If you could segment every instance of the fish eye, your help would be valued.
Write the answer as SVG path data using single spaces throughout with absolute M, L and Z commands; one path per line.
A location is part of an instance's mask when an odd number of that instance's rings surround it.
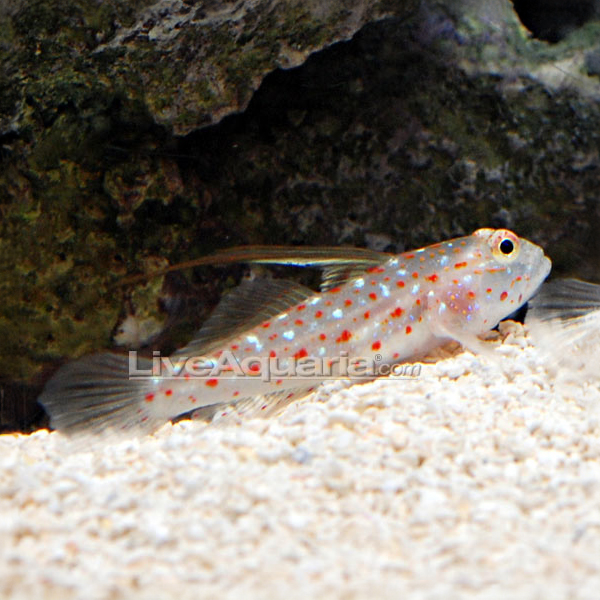
M 500 243 L 499 246 L 500 252 L 505 255 L 509 256 L 514 250 L 514 244 L 512 240 L 508 238 L 504 238 Z
M 509 230 L 505 229 L 494 230 L 488 239 L 489 246 L 493 256 L 502 263 L 507 263 L 512 262 L 518 258 L 520 251 L 520 242 L 518 236 Z

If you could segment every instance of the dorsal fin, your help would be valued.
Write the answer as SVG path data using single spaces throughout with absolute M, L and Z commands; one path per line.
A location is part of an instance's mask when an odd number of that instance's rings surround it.
M 188 345 L 176 351 L 174 356 L 206 354 L 218 349 L 228 340 L 253 327 L 283 312 L 315 294 L 310 288 L 289 280 L 257 278 L 253 280 L 244 282 L 226 295 Z
M 363 269 L 384 263 L 393 256 L 390 254 L 363 248 L 324 246 L 309 247 L 303 246 L 260 246 L 242 246 L 220 251 L 203 258 L 215 260 L 212 264 L 222 264 L 226 262 L 243 262 L 259 264 L 275 264 L 306 267 L 316 267 L 325 268 L 335 266 L 357 267 Z
M 344 264 L 340 265 L 335 265 L 324 269 L 320 286 L 320 290 L 323 292 L 327 291 L 332 288 L 343 285 L 349 281 L 358 277 L 365 273 L 370 265 L 358 264 L 360 265 L 351 265 Z
M 303 246 L 273 246 L 256 245 L 252 246 L 240 246 L 218 251 L 208 255 L 177 264 L 167 268 L 152 273 L 128 277 L 121 281 L 120 285 L 133 283 L 174 271 L 204 265 L 223 265 L 239 263 L 270 264 L 290 265 L 290 266 L 323 268 L 344 267 L 353 268 L 359 271 L 382 264 L 391 258 L 391 254 L 360 248 L 324 246 L 311 247 Z
M 393 255 L 361 248 L 323 246 L 319 247 L 248 246 L 228 249 L 212 255 L 214 259 L 221 261 L 233 258 L 239 262 L 246 262 L 256 264 L 274 264 L 304 267 L 314 267 L 323 269 L 323 275 L 320 290 L 325 291 L 343 284 L 352 279 L 359 276 L 370 267 L 378 266 L 388 261 Z

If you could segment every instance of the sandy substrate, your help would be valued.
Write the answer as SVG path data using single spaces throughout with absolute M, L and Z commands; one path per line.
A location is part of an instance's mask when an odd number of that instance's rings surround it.
M 0 598 L 110 599 L 211 598 L 374 598 L 593 599 L 600 598 L 600 391 L 594 377 L 560 376 L 547 367 L 518 324 L 503 326 L 504 343 L 488 357 L 458 351 L 426 366 L 417 380 L 383 380 L 344 388 L 341 383 L 326 384 L 318 394 L 291 406 L 278 417 L 219 428 L 198 422 L 171 423 L 152 436 L 81 449 L 60 434 L 41 431 L 29 436 L 0 436 Z

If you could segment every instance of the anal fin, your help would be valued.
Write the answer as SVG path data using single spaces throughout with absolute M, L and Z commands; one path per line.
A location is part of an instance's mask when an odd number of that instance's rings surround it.
M 220 425 L 229 425 L 234 424 L 244 419 L 255 418 L 266 418 L 278 414 L 291 403 L 304 397 L 314 391 L 317 386 L 290 389 L 253 397 L 243 398 L 234 403 L 220 403 L 200 408 L 190 413 L 191 419 L 209 421 L 213 424 Z

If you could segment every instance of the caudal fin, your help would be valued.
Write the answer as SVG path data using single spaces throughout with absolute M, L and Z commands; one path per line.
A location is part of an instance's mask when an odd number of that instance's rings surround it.
M 542 285 L 538 294 L 529 301 L 527 319 L 533 319 L 545 321 L 552 319 L 560 319 L 564 320 L 584 316 L 593 311 L 600 310 L 600 285 L 574 279 L 557 279 Z
M 598 365 L 600 360 L 600 285 L 572 279 L 559 279 L 543 285 L 539 294 L 532 299 L 526 317 L 526 323 L 529 328 L 531 337 L 550 366 L 560 367 L 564 377 L 573 377 L 581 380 L 587 377 L 597 378 Z
M 148 432 L 154 430 L 164 423 L 165 419 L 152 415 L 144 399 L 153 384 L 149 380 L 130 379 L 128 356 L 112 353 L 104 353 L 86 357 L 69 363 L 59 369 L 46 385 L 38 400 L 50 415 L 52 427 L 62 432 L 69 433 L 83 432 L 100 433 L 106 431 L 133 431 Z M 138 358 L 138 367 L 142 368 L 141 362 Z M 151 361 L 142 366 L 148 368 Z

